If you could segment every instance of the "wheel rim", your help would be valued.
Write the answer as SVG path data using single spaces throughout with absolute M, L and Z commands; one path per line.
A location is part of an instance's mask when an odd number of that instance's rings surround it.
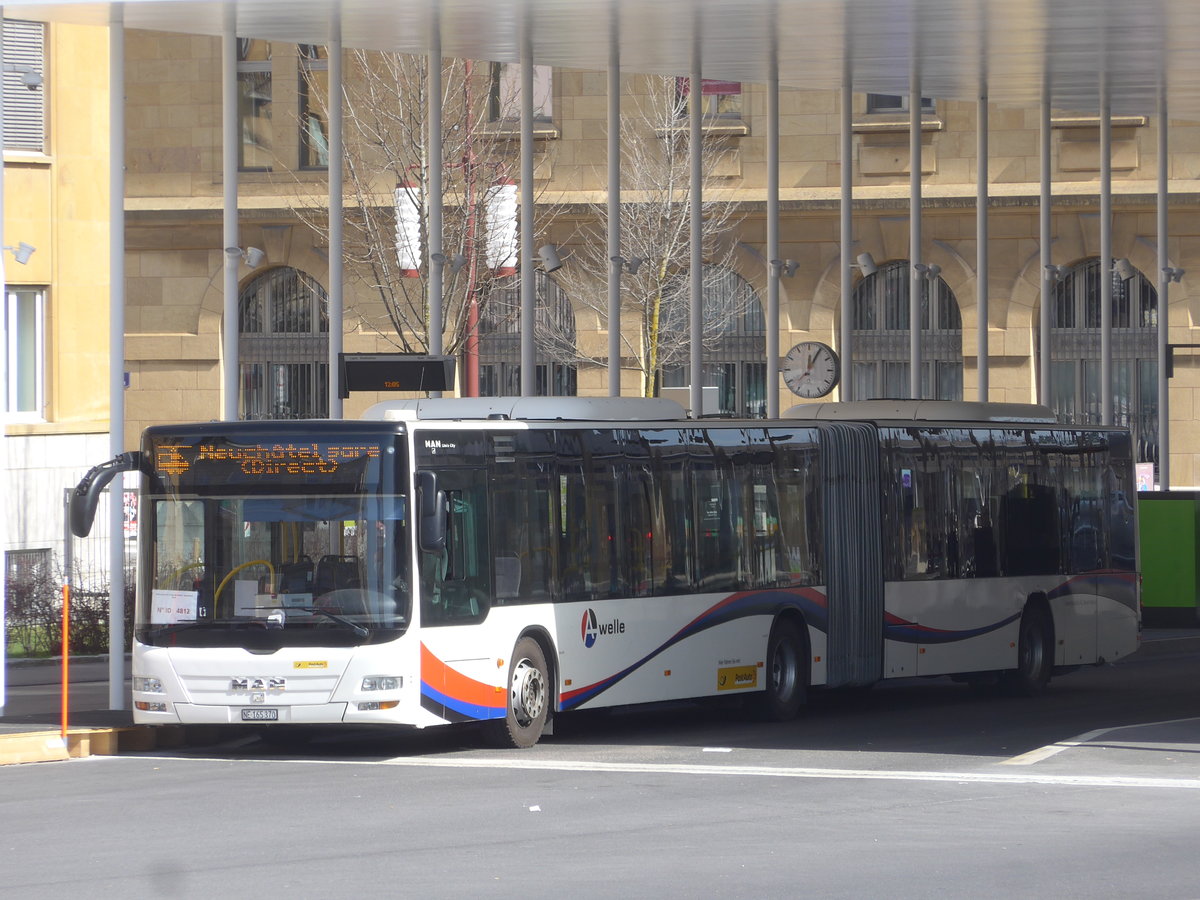
M 546 699 L 546 682 L 540 670 L 528 659 L 523 659 L 514 667 L 510 690 L 510 704 L 515 719 L 521 727 L 526 727 L 539 718 L 545 709 Z
M 1034 625 L 1030 624 L 1026 628 L 1021 648 L 1021 666 L 1024 673 L 1031 678 L 1035 678 L 1041 673 L 1044 663 L 1044 647 L 1040 629 Z
M 781 643 L 777 648 L 772 660 L 771 673 L 771 689 L 774 695 L 781 701 L 787 702 L 793 696 L 796 686 L 798 667 L 795 649 L 786 643 Z

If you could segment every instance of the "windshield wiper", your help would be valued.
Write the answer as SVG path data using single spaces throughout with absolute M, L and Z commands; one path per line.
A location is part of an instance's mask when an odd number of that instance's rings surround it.
M 323 608 L 313 607 L 290 606 L 283 609 L 285 613 L 289 611 L 301 611 L 324 616 L 335 622 L 353 630 L 356 635 L 361 638 L 369 637 L 370 633 L 369 629 L 342 616 L 331 612 Z

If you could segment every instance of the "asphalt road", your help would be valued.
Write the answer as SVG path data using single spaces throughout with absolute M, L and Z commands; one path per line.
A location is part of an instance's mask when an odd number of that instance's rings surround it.
M 1200 815 L 1200 653 L 1142 657 L 1056 679 L 1048 695 L 1032 700 L 979 696 L 944 679 L 889 683 L 861 695 L 824 694 L 798 722 L 772 726 L 750 722 L 736 706 L 672 705 L 566 719 L 532 751 L 483 751 L 471 731 L 333 733 L 290 748 L 270 747 L 249 734 L 222 735 L 219 743 L 169 752 L 0 768 L 0 869 L 8 896 L 340 897 L 344 896 L 653 897 L 1198 897 L 1200 874 L 1195 851 Z

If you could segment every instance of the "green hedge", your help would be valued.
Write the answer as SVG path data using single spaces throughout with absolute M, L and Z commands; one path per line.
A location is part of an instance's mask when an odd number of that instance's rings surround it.
M 10 657 L 49 657 L 62 655 L 62 580 L 50 574 L 41 574 L 25 579 L 8 578 L 5 584 L 5 634 L 7 653 Z M 106 585 L 97 590 L 75 591 L 71 597 L 70 636 L 70 651 L 72 655 L 90 655 L 107 653 L 109 644 L 108 610 L 109 594 Z M 133 579 L 128 577 L 125 592 L 125 647 L 131 646 L 134 602 Z

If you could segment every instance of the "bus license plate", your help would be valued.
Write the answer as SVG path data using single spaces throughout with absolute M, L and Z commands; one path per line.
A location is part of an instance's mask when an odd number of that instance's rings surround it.
M 279 717 L 279 710 L 274 708 L 243 708 L 241 711 L 241 719 L 244 721 L 277 721 Z

